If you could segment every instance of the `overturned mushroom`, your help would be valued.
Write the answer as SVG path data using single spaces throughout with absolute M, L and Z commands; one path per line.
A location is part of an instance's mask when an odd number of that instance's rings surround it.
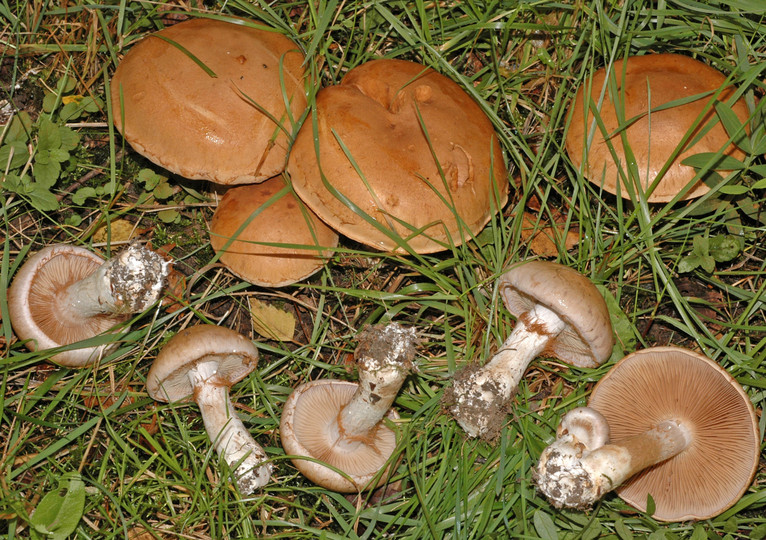
M 399 418 L 391 406 L 404 380 L 413 367 L 417 339 L 415 330 L 395 324 L 370 326 L 360 333 L 355 354 L 359 379 L 359 384 L 337 380 L 317 380 L 302 385 L 295 389 L 284 405 L 280 428 L 282 444 L 286 454 L 293 456 L 293 464 L 314 483 L 339 492 L 354 492 L 379 486 L 386 480 L 386 475 L 380 473 L 392 454 L 396 444 L 395 434 L 383 421 L 384 417 Z M 338 473 L 323 463 L 343 472 Z M 381 479 L 372 483 L 379 474 Z
M 556 507 L 588 508 L 609 491 L 616 489 L 619 496 L 641 511 L 646 511 L 648 495 L 655 503 L 654 519 L 665 521 L 699 520 L 716 516 L 734 504 L 750 485 L 759 461 L 760 438 L 756 415 L 748 397 L 736 381 L 719 365 L 698 353 L 675 347 L 657 347 L 636 352 L 624 358 L 598 383 L 586 408 L 573 410 L 562 418 L 556 441 L 543 452 L 536 470 L 538 488 Z M 608 436 L 590 437 L 594 429 L 603 430 L 608 426 Z
M 491 360 L 481 368 L 470 366 L 456 374 L 452 387 L 447 389 L 444 400 L 453 416 L 469 436 L 493 440 L 499 433 L 510 401 L 529 363 L 539 355 L 553 356 L 578 367 L 597 367 L 611 355 L 614 339 L 608 309 L 602 295 L 586 277 L 572 269 L 556 263 L 541 261 L 532 261 L 514 267 L 499 278 L 500 293 L 509 311 L 519 318 L 514 330 Z
M 45 350 L 74 344 L 111 330 L 130 315 L 144 311 L 159 299 L 165 286 L 169 264 L 162 256 L 146 248 L 133 244 L 106 262 L 100 257 L 84 248 L 63 244 L 45 247 L 26 261 L 18 271 L 8 292 L 9 312 L 14 331 L 20 340 L 26 340 L 26 346 L 31 350 Z M 72 367 L 82 367 L 91 364 L 108 351 L 112 343 L 63 351 L 50 357 L 53 362 Z
M 257 365 L 258 351 L 251 341 L 233 330 L 212 325 L 199 325 L 180 331 L 164 346 L 152 365 L 147 376 L 146 388 L 149 395 L 157 401 L 173 402 L 191 399 L 199 406 L 206 430 L 219 455 L 232 469 L 241 493 L 249 494 L 268 483 L 272 468 L 263 449 L 252 437 L 238 416 L 229 396 L 230 387 L 248 375 Z

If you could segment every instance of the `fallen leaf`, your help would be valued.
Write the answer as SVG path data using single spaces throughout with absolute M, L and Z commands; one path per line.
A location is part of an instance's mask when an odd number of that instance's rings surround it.
M 555 239 L 563 237 L 565 250 L 569 250 L 579 242 L 579 235 L 571 229 L 564 231 L 560 224 L 556 224 L 555 227 L 542 220 L 538 223 L 537 217 L 527 211 L 523 212 L 522 221 L 521 240 L 527 243 L 532 251 L 539 256 L 548 257 L 556 256 L 558 253 L 558 245 Z
M 296 321 L 294 315 L 286 311 L 269 304 L 262 302 L 256 298 L 250 296 L 249 303 L 252 323 L 255 331 L 262 336 L 268 339 L 283 341 L 288 341 L 292 340 L 295 331 Z
M 100 243 L 104 243 L 108 241 L 112 243 L 127 241 L 138 236 L 135 224 L 125 219 L 119 219 L 110 222 L 107 229 L 107 224 L 103 224 L 94 232 L 93 237 L 94 242 Z

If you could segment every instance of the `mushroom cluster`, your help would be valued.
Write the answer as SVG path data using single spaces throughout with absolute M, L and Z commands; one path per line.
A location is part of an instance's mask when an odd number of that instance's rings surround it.
M 536 472 L 537 486 L 555 506 L 583 509 L 591 506 L 606 493 L 614 489 L 627 503 L 645 512 L 649 495 L 655 502 L 654 519 L 665 521 L 702 520 L 718 515 L 733 505 L 752 482 L 760 457 L 760 437 L 757 417 L 749 398 L 737 382 L 720 366 L 703 355 L 676 347 L 656 347 L 638 351 L 622 359 L 595 386 L 587 408 L 573 409 L 562 418 L 555 441 L 541 455 Z

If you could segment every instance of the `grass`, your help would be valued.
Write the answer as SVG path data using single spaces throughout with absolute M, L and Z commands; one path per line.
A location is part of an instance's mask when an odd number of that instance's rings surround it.
M 3 246 L 0 274 L 4 291 L 27 254 L 53 242 L 73 242 L 106 253 L 115 222 L 125 219 L 157 247 L 164 245 L 187 280 L 186 305 L 174 311 L 161 306 L 137 318 L 123 343 L 97 365 L 81 370 L 59 368 L 23 348 L 12 335 L 5 294 L 0 294 L 2 321 L 0 373 L 0 528 L 9 539 L 31 537 L 34 509 L 68 487 L 85 497 L 74 535 L 79 538 L 538 538 L 585 539 L 766 538 L 766 471 L 760 466 L 754 483 L 739 503 L 718 517 L 697 523 L 660 523 L 635 511 L 611 493 L 589 513 L 555 510 L 535 492 L 530 472 L 565 411 L 586 403 L 591 387 L 617 359 L 637 348 L 670 343 L 699 350 L 724 366 L 746 389 L 759 414 L 766 400 L 766 323 L 763 310 L 765 235 L 763 218 L 762 155 L 766 9 L 756 0 L 722 2 L 609 0 L 488 2 L 267 2 L 87 3 L 75 0 L 62 7 L 49 2 L 0 0 L 0 49 L 2 94 L 35 117 L 61 114 L 61 97 L 51 112 L 41 112 L 42 100 L 65 76 L 74 82 L 70 94 L 101 100 L 96 109 L 68 122 L 79 138 L 49 191 L 60 203 L 39 211 L 40 186 L 0 190 Z M 206 185 L 171 177 L 172 195 L 151 198 L 134 176 L 143 168 L 167 175 L 129 150 L 110 126 L 105 87 L 122 54 L 136 41 L 175 18 L 200 12 L 245 17 L 282 30 L 304 48 L 316 86 L 337 83 L 348 69 L 381 55 L 419 61 L 458 81 L 480 104 L 497 129 L 512 171 L 512 199 L 475 240 L 433 256 L 381 254 L 343 240 L 327 268 L 304 283 L 281 290 L 260 289 L 241 282 L 216 263 L 204 229 L 215 205 Z M 712 193 L 690 203 L 649 204 L 639 192 L 629 202 L 598 191 L 574 167 L 563 149 L 568 107 L 578 86 L 596 69 L 631 54 L 678 51 L 702 59 L 731 77 L 753 113 L 744 164 Z M 619 342 L 609 363 L 596 369 L 573 369 L 542 358 L 530 366 L 497 446 L 468 439 L 442 411 L 440 397 L 456 368 L 488 359 L 515 323 L 498 298 L 493 280 L 510 264 L 536 255 L 525 238 L 521 209 L 536 211 L 535 229 L 560 215 L 550 258 L 580 270 L 608 292 Z M 390 320 L 417 327 L 424 337 L 417 374 L 409 378 L 395 404 L 400 412 L 398 465 L 390 493 L 349 497 L 318 488 L 303 479 L 285 458 L 277 436 L 281 406 L 295 385 L 319 377 L 355 378 L 346 365 L 358 328 Z M 273 459 L 276 473 L 263 492 L 244 498 L 231 488 L 194 407 L 155 404 L 144 391 L 145 372 L 163 343 L 184 326 L 213 321 L 252 335 L 248 298 L 270 302 L 294 314 L 299 325 L 294 339 L 279 343 L 254 336 L 262 354 L 259 370 L 231 390 L 244 422 Z M 735 236 L 740 247 L 733 259 L 679 273 L 698 239 L 727 234 Z M 563 244 L 566 231 L 580 239 L 570 250 Z M 105 226 L 107 242 L 94 240 L 94 233 Z M 39 136 L 23 144 L 42 152 Z M 93 189 L 84 200 L 75 196 L 84 186 Z M 67 480 L 78 473 L 83 490 Z

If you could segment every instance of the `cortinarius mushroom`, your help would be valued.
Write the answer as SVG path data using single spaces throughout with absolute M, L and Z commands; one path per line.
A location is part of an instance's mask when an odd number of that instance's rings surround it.
M 231 468 L 241 493 L 250 494 L 267 483 L 271 475 L 272 467 L 263 449 L 252 437 L 235 411 L 229 395 L 230 387 L 253 371 L 257 365 L 258 351 L 251 341 L 235 331 L 213 325 L 199 325 L 179 331 L 161 350 L 148 372 L 146 386 L 147 392 L 153 399 L 164 402 L 177 402 L 191 399 L 197 403 L 200 409 L 205 428 L 219 455 Z
M 293 464 L 314 483 L 338 492 L 355 492 L 376 487 L 386 481 L 386 475 L 380 473 L 395 449 L 396 435 L 383 421 L 384 417 L 395 419 L 399 416 L 390 408 L 404 380 L 413 367 L 417 339 L 415 330 L 395 324 L 370 326 L 360 333 L 355 354 L 359 378 L 359 384 L 337 380 L 317 380 L 302 385 L 295 389 L 284 405 L 280 428 L 282 444 L 286 454 L 294 457 Z M 342 475 L 322 463 L 340 470 Z M 318 461 L 310 461 L 301 457 L 308 457 Z M 379 475 L 379 481 L 372 482 Z
M 543 261 L 530 261 L 514 267 L 499 278 L 499 291 L 509 311 L 519 319 L 513 331 L 492 359 L 481 368 L 470 366 L 456 374 L 452 387 L 447 389 L 444 400 L 453 416 L 470 437 L 481 437 L 487 440 L 495 439 L 501 428 L 511 399 L 529 363 L 539 355 L 552 356 L 579 367 L 596 367 L 608 359 L 612 350 L 614 339 L 608 308 L 597 288 L 584 276 L 576 271 L 560 264 Z
M 84 248 L 61 244 L 44 248 L 26 261 L 18 271 L 8 292 L 9 313 L 16 336 L 32 351 L 46 350 L 74 344 L 112 330 L 132 314 L 140 313 L 159 300 L 165 286 L 170 264 L 158 254 L 135 243 L 107 261 Z M 62 351 L 50 357 L 52 362 L 71 367 L 84 367 L 96 361 L 112 347 L 113 343 Z
M 266 287 L 281 287 L 301 281 L 321 269 L 339 240 L 337 233 L 322 222 L 289 191 L 273 202 L 269 200 L 287 187 L 280 176 L 258 184 L 234 187 L 228 190 L 220 201 L 210 224 L 210 242 L 215 252 L 222 252 L 220 259 L 234 274 L 251 283 Z
M 296 193 L 323 220 L 340 233 L 376 249 L 404 251 L 396 237 L 404 239 L 411 250 L 420 253 L 439 251 L 468 240 L 482 228 L 507 200 L 508 187 L 507 172 L 495 130 L 483 111 L 455 82 L 425 66 L 401 60 L 386 59 L 370 61 L 349 71 L 340 84 L 322 89 L 316 96 L 316 116 L 309 116 L 299 131 L 289 157 L 288 168 Z
M 255 28 L 244 21 L 237 23 L 208 19 L 194 19 L 177 24 L 150 35 L 131 48 L 120 63 L 111 82 L 111 99 L 113 104 L 115 125 L 135 150 L 159 165 L 186 178 L 211 180 L 223 184 L 238 184 L 262 181 L 283 171 L 293 129 L 306 107 L 303 64 L 304 58 L 297 45 L 278 32 Z
M 587 508 L 613 488 L 628 503 L 642 511 L 647 511 L 647 500 L 650 495 L 655 503 L 654 519 L 665 521 L 706 520 L 730 508 L 750 485 L 759 461 L 760 438 L 757 418 L 750 400 L 738 383 L 719 365 L 698 353 L 675 347 L 656 347 L 636 352 L 619 361 L 597 385 L 586 408 L 576 409 L 563 417 L 554 443 L 542 453 L 536 472 L 538 488 L 556 507 Z M 571 417 L 583 418 L 583 410 L 589 417 L 575 431 L 569 428 Z M 591 427 L 603 431 L 606 425 L 608 436 L 591 437 Z
M 694 154 L 724 150 L 723 155 L 744 159 L 744 154 L 729 142 L 729 136 L 719 121 L 710 101 L 728 101 L 736 89 L 727 86 L 715 99 L 712 95 L 726 85 L 726 78 L 722 73 L 700 61 L 679 54 L 647 54 L 615 62 L 608 72 L 614 77 L 616 90 L 610 91 L 606 82 L 607 70 L 603 68 L 594 73 L 593 77 L 580 87 L 572 103 L 571 122 L 566 138 L 568 156 L 590 181 L 612 194 L 618 193 L 628 200 L 637 190 L 635 186 L 629 190 L 624 183 L 628 175 L 628 147 L 636 161 L 630 160 L 639 177 L 642 191 L 647 191 L 667 164 L 667 169 L 647 197 L 648 202 L 668 202 L 684 189 L 697 173 L 693 167 L 680 164 L 684 159 Z M 698 181 L 682 196 L 682 200 L 700 196 L 710 190 L 704 182 Z M 742 123 L 747 121 L 749 114 L 745 101 L 741 99 L 732 104 L 732 109 Z M 591 108 L 599 103 L 599 94 L 606 92 L 598 113 L 603 126 L 594 128 L 594 118 Z M 699 95 L 697 100 L 661 110 L 666 103 Z M 622 133 L 618 128 L 634 118 Z M 683 145 L 680 152 L 673 157 L 679 145 Z M 592 130 L 594 139 L 587 145 Z M 628 142 L 623 145 L 623 135 Z

